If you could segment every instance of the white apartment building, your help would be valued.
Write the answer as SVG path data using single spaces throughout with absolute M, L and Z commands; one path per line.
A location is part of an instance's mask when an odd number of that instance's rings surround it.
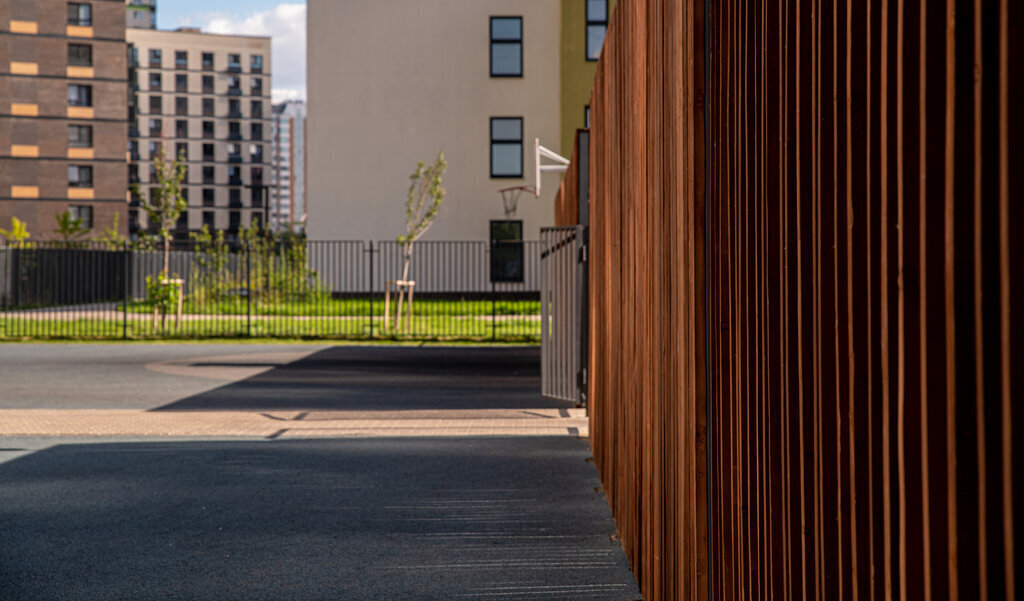
M 534 140 L 564 155 L 569 152 L 560 148 L 560 2 L 552 0 L 380 0 L 369 2 L 309 1 L 307 7 L 308 184 L 307 233 L 311 239 L 392 240 L 405 231 L 404 204 L 411 174 L 418 161 L 432 162 L 441 149 L 449 163 L 443 181 L 447 194 L 441 213 L 425 239 L 460 240 L 488 240 L 491 220 L 506 219 L 498 189 L 518 185 L 534 186 Z M 537 239 L 539 227 L 553 224 L 553 200 L 561 174 L 545 173 L 541 198 L 526 193 L 520 197 L 514 219 L 522 220 L 524 239 Z
M 129 28 L 126 35 L 129 46 L 129 181 L 136 184 L 140 194 L 153 194 L 153 158 L 162 147 L 167 157 L 184 155 L 189 170 L 183 191 L 189 206 L 179 221 L 176 236 L 181 238 L 205 225 L 212 229 L 224 229 L 233 237 L 242 228 L 265 220 L 270 191 L 271 41 L 269 37 L 208 34 L 189 27 L 171 31 Z M 146 226 L 138 200 L 133 198 L 129 207 L 129 231 L 134 233 Z
M 306 197 L 305 175 L 306 171 L 305 144 L 306 104 L 302 101 L 288 101 L 274 105 L 271 126 L 271 136 L 273 152 L 271 171 L 271 190 L 270 225 L 276 230 L 302 231 L 305 225 Z

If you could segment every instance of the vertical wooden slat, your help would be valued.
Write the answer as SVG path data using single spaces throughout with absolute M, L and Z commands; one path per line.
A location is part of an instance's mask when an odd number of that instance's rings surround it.
M 592 95 L 591 202 L 592 445 L 622 541 L 646 599 L 901 599 L 1014 598 L 1019 559 L 1013 548 L 1022 520 L 1013 516 L 1021 485 L 1013 470 L 1021 450 L 1021 413 L 1012 411 L 1011 389 L 1022 368 L 1013 344 L 1022 334 L 1011 310 L 1019 303 L 1021 236 L 1011 235 L 1021 172 L 1009 144 L 1021 127 L 1011 107 L 1022 101 L 1015 71 L 1023 38 L 1017 6 L 968 0 L 795 0 L 725 1 L 621 0 L 612 19 Z

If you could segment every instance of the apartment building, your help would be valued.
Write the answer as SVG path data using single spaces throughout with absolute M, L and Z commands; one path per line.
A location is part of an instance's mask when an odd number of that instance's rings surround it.
M 67 2 L 63 0 L 7 0 L 0 3 L 0 227 L 8 228 L 13 216 L 27 223 L 32 240 L 44 240 L 56 237 L 57 215 L 69 211 L 82 219 L 84 225 L 97 231 L 115 224 L 124 232 L 127 182 L 125 157 L 127 104 L 124 0 L 92 0 L 88 2 Z
M 498 189 L 515 186 L 535 187 L 534 140 L 562 155 L 570 155 L 575 129 L 584 126 L 592 81 L 611 10 L 610 0 L 378 0 L 374 2 L 309 1 L 307 5 L 307 86 L 310 127 L 308 134 L 308 231 L 311 238 L 392 239 L 403 232 L 408 177 L 419 160 L 430 162 L 442 148 L 449 164 L 443 181 L 448 195 L 428 239 L 488 240 L 491 221 L 507 218 Z M 536 238 L 540 227 L 553 224 L 553 195 L 560 181 L 559 173 L 543 173 L 541 195 L 521 194 L 513 219 L 521 221 L 524 238 Z
M 303 231 L 306 207 L 305 182 L 306 165 L 305 154 L 306 104 L 302 101 L 287 101 L 274 106 L 271 130 L 273 149 L 271 180 L 271 226 L 276 230 Z
M 332 0 L 310 0 L 307 4 L 308 192 L 308 234 L 311 239 L 393 239 L 405 230 L 404 204 L 411 174 L 419 161 L 431 162 L 442 149 L 449 165 L 443 180 L 447 193 L 441 212 L 427 235 L 427 239 L 488 240 L 491 220 L 506 219 L 498 188 L 532 184 L 534 137 L 553 149 L 558 146 L 560 128 L 559 67 L 560 5 L 549 0 L 379 0 L 372 2 L 336 2 Z M 520 197 L 515 217 L 531 239 L 539 227 L 553 223 L 552 201 L 558 178 L 552 176 L 540 200 L 525 194 Z
M 126 26 L 129 28 L 156 29 L 156 0 L 124 0 L 126 9 L 125 13 L 126 21 Z
M 153 159 L 162 149 L 167 157 L 183 156 L 188 168 L 183 191 L 189 206 L 179 221 L 175 236 L 181 238 L 207 224 L 211 229 L 226 229 L 230 238 L 251 224 L 267 222 L 271 158 L 270 118 L 271 114 L 271 41 L 269 37 L 209 34 L 190 27 L 167 31 L 128 29 L 130 95 L 128 144 L 130 160 L 128 177 L 142 194 L 151 194 L 155 185 Z M 137 197 L 133 196 L 129 210 L 130 229 L 136 233 L 147 227 Z

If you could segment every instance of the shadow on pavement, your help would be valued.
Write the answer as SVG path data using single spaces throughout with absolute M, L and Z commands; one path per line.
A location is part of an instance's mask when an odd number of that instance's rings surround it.
M 638 599 L 635 584 L 620 546 L 609 537 L 615 530 L 593 466 L 586 462 L 586 442 L 568 437 L 539 438 L 381 439 L 209 442 L 148 442 L 59 445 L 0 465 L 0 599 L 214 599 Z
M 476 347 L 334 347 L 319 351 L 307 357 L 261 374 L 159 407 L 153 411 L 248 411 L 357 410 L 370 411 L 440 409 L 493 409 L 568 408 L 572 404 L 544 398 L 540 395 L 540 349 L 535 347 L 484 348 Z

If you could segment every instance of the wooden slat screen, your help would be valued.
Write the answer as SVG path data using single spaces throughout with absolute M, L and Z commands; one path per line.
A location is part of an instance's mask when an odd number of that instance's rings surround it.
M 1024 166 L 1009 142 L 1023 138 L 1024 6 L 1011 0 L 708 1 L 686 0 L 622 0 L 610 23 L 591 98 L 591 432 L 594 454 L 616 522 L 645 599 L 1015 599 L 1021 595 L 1021 514 L 1023 410 L 1011 402 L 1022 388 L 1021 320 L 1024 234 L 1014 235 L 1024 200 Z

